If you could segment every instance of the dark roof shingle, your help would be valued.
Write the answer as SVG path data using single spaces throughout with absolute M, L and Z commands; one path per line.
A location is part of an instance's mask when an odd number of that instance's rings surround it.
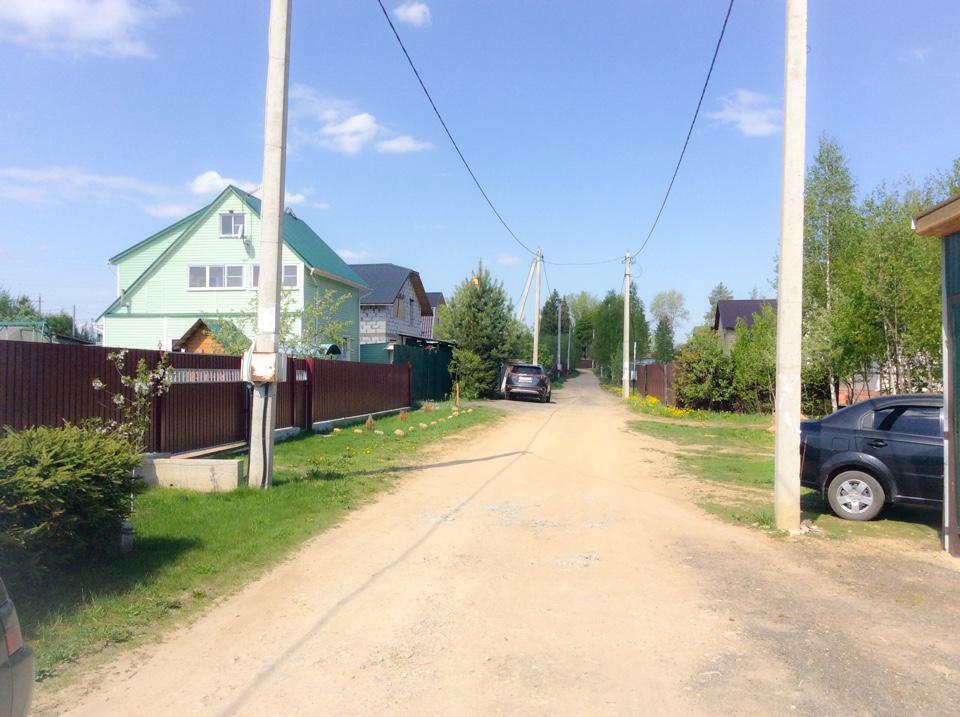
M 716 331 L 722 328 L 728 330 L 735 330 L 738 319 L 742 319 L 747 327 L 752 326 L 753 322 L 753 316 L 761 312 L 763 306 L 769 305 L 775 313 L 778 305 L 776 299 L 749 299 L 745 300 L 718 300 L 715 314 L 713 327 Z

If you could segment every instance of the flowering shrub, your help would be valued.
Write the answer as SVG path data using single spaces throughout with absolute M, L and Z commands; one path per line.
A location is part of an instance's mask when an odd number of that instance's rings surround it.
M 124 372 L 127 350 L 109 353 L 107 359 L 112 362 L 119 376 L 121 385 L 133 395 L 129 397 L 121 392 L 112 393 L 110 400 L 119 410 L 122 420 L 91 422 L 90 427 L 120 436 L 141 452 L 145 449 L 145 437 L 149 428 L 151 405 L 154 397 L 160 397 L 168 391 L 173 380 L 174 370 L 169 364 L 167 354 L 163 354 L 154 368 L 150 370 L 144 358 L 138 360 L 135 373 L 132 377 Z M 91 383 L 95 391 L 107 391 L 106 384 L 98 378 Z

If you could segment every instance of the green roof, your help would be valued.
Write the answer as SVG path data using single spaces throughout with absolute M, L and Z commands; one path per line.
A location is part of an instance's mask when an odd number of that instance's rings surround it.
M 283 240 L 301 259 L 311 267 L 331 275 L 345 279 L 349 282 L 364 287 L 366 285 L 363 279 L 347 265 L 345 261 L 332 249 L 306 223 L 289 212 L 283 212 Z M 236 193 L 251 209 L 259 218 L 261 210 L 261 200 L 235 187 L 231 187 Z

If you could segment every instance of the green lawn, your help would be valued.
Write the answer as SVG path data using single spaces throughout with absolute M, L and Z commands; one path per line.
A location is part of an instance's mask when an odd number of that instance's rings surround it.
M 631 429 L 662 440 L 670 441 L 679 447 L 678 460 L 685 472 L 706 482 L 718 484 L 715 491 L 708 490 L 699 504 L 708 511 L 728 521 L 765 529 L 774 529 L 774 519 L 772 507 L 774 434 L 766 430 L 770 422 L 769 416 L 762 420 L 747 417 L 741 422 L 712 418 L 698 423 L 683 419 L 648 418 L 628 423 Z M 817 491 L 804 489 L 801 501 L 802 516 L 817 528 L 816 534 L 831 538 L 866 537 L 907 540 L 919 547 L 934 549 L 939 547 L 939 511 L 888 506 L 877 520 L 864 523 L 839 519 L 831 512 L 827 503 Z
M 438 404 L 431 412 L 415 411 L 405 423 L 395 416 L 375 422 L 382 435 L 369 431 L 354 433 L 353 427 L 325 436 L 307 435 L 276 445 L 274 487 L 266 492 L 246 489 L 221 494 L 204 494 L 154 487 L 137 496 L 135 517 L 136 541 L 133 552 L 78 564 L 37 586 L 8 585 L 16 600 L 25 634 L 38 653 L 38 676 L 43 679 L 61 672 L 67 663 L 99 652 L 113 644 L 146 640 L 179 619 L 258 576 L 304 540 L 326 529 L 404 472 L 418 467 L 420 449 L 447 435 L 496 420 L 500 414 L 492 408 L 478 407 L 450 419 L 450 404 Z M 407 430 L 415 428 L 402 438 L 392 435 L 395 429 Z

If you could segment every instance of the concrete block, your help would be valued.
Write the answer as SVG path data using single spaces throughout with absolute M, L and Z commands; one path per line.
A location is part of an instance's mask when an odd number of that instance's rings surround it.
M 245 483 L 242 459 L 210 459 L 146 458 L 138 473 L 146 484 L 206 492 L 222 492 L 234 490 Z

